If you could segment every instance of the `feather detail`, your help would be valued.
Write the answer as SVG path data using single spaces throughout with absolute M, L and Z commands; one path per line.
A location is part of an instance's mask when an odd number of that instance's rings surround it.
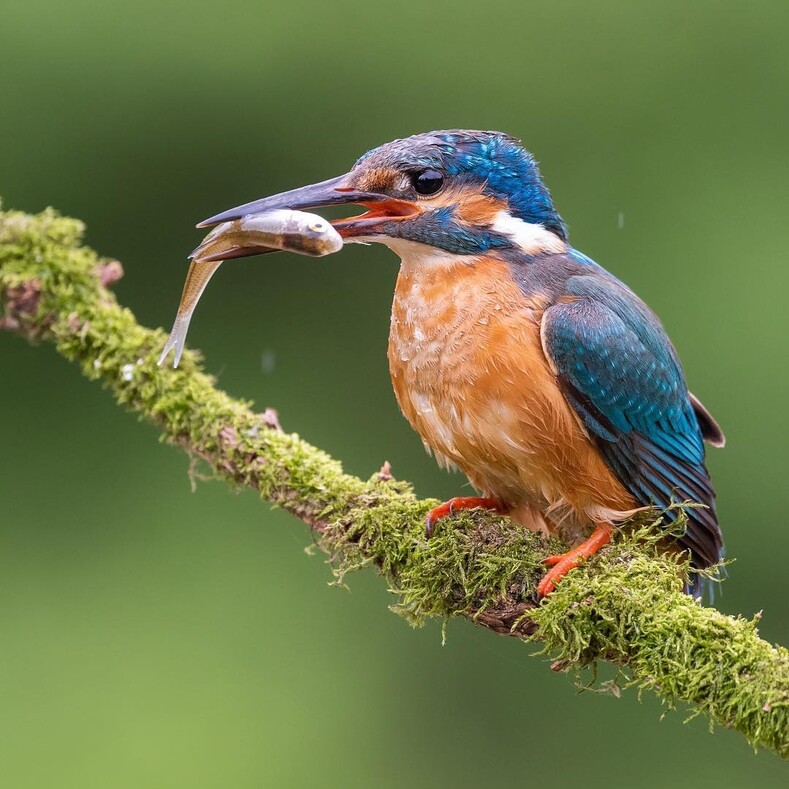
M 610 277 L 593 274 L 570 278 L 567 291 L 573 297 L 546 310 L 542 330 L 543 344 L 565 394 L 611 470 L 640 503 L 665 509 L 674 503 L 693 502 L 702 506 L 687 509 L 688 523 L 686 534 L 677 541 L 690 552 L 693 565 L 702 569 L 716 563 L 722 557 L 723 543 L 714 508 L 715 493 L 704 465 L 703 436 L 722 434 L 702 406 L 702 420 L 698 416 L 700 403 L 688 393 L 676 355 L 656 318 L 625 286 Z M 675 520 L 674 510 L 668 510 L 667 519 Z
M 698 422 L 704 440 L 714 447 L 721 448 L 725 446 L 726 439 L 722 429 L 709 411 L 697 397 L 691 392 L 689 392 L 690 401 Z

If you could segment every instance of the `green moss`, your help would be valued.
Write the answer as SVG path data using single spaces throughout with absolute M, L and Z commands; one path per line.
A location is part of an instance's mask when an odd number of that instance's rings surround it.
M 394 609 L 416 626 L 429 617 L 467 616 L 497 630 L 525 637 L 535 629 L 545 648 L 566 667 L 578 669 L 604 658 L 623 668 L 634 685 L 653 690 L 671 707 L 682 699 L 717 723 L 737 728 L 753 743 L 789 756 L 789 653 L 758 638 L 756 623 L 706 610 L 682 593 L 683 561 L 661 552 L 653 527 L 619 533 L 612 546 L 568 576 L 538 608 L 534 597 L 544 555 L 564 549 L 560 542 L 547 543 L 503 518 L 476 511 L 442 521 L 430 540 L 424 535 L 424 517 L 434 502 L 417 500 L 408 484 L 375 478 L 366 482 L 344 473 L 340 464 L 296 435 L 273 431 L 249 403 L 236 401 L 215 388 L 213 379 L 201 371 L 199 354 L 187 350 L 178 371 L 155 364 L 166 337 L 163 331 L 146 329 L 100 284 L 95 271 L 104 261 L 81 244 L 83 225 L 48 210 L 37 216 L 0 211 L 0 307 L 4 308 L 5 325 L 32 340 L 48 338 L 91 379 L 102 381 L 122 404 L 159 426 L 165 439 L 208 461 L 216 476 L 257 489 L 263 498 L 286 509 L 311 524 L 340 581 L 353 569 L 373 564 L 386 578 L 395 599 Z
M 756 622 L 728 616 L 702 606 L 681 591 L 681 559 L 661 553 L 654 539 L 645 541 L 642 535 L 624 536 L 582 570 L 569 574 L 545 603 L 532 614 L 546 650 L 572 668 L 587 665 L 602 657 L 624 667 L 632 682 L 640 688 L 654 690 L 670 708 L 682 700 L 695 707 L 694 714 L 706 713 L 711 723 L 739 729 L 754 746 L 769 747 L 783 756 L 789 756 L 789 652 L 782 647 L 775 647 L 758 637 Z

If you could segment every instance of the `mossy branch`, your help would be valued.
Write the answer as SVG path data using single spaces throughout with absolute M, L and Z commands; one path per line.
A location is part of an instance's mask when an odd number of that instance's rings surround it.
M 424 516 L 436 502 L 416 499 L 410 487 L 382 472 L 367 482 L 344 473 L 339 463 L 298 436 L 282 432 L 270 412 L 261 413 L 221 392 L 200 368 L 198 354 L 187 351 L 178 370 L 156 367 L 166 334 L 139 326 L 130 310 L 121 307 L 107 287 L 123 273 L 119 263 L 101 258 L 81 244 L 82 224 L 48 210 L 37 216 L 0 211 L 0 326 L 33 341 L 50 340 L 91 379 L 103 381 L 121 403 L 157 425 L 168 440 L 209 463 L 218 475 L 237 485 L 246 485 L 307 523 L 338 576 L 371 563 L 385 576 L 397 601 L 395 609 L 416 625 L 431 617 L 463 616 L 496 632 L 529 641 L 539 638 L 559 669 L 583 668 L 603 659 L 621 667 L 633 685 L 654 690 L 670 706 L 682 700 L 714 723 L 737 729 L 752 743 L 789 757 L 789 651 L 759 638 L 755 622 L 727 616 L 703 607 L 682 593 L 682 561 L 660 552 L 646 529 L 624 533 L 597 557 L 568 576 L 555 593 L 538 605 L 533 593 L 543 570 L 541 559 L 561 547 L 513 525 L 508 519 L 481 513 L 463 514 L 444 524 L 430 540 L 424 537 Z

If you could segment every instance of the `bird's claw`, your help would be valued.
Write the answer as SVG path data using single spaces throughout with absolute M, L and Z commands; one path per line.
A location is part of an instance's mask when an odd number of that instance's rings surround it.
M 583 557 L 579 554 L 575 555 L 551 556 L 544 560 L 542 564 L 548 564 L 550 560 L 558 560 L 552 563 L 551 568 L 540 581 L 537 587 L 537 593 L 538 597 L 543 597 L 554 591 L 559 581 L 571 570 L 577 567 Z
M 540 581 L 536 591 L 538 597 L 543 597 L 554 591 L 559 581 L 571 570 L 577 567 L 583 560 L 596 554 L 611 538 L 613 527 L 608 523 L 603 523 L 598 525 L 590 537 L 564 554 L 550 555 L 543 559 L 541 563 L 551 568 Z
M 501 504 L 495 499 L 483 497 L 455 497 L 431 509 L 426 517 L 425 532 L 428 538 L 432 536 L 437 521 L 454 513 L 461 510 L 468 509 L 483 508 L 498 511 L 502 510 Z
M 426 537 L 431 537 L 433 533 L 437 521 L 453 512 L 451 500 L 431 509 L 426 517 L 425 530 Z

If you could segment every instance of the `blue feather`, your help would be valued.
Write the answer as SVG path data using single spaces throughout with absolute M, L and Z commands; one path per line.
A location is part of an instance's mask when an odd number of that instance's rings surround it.
M 546 311 L 543 322 L 546 351 L 557 371 L 563 390 L 615 475 L 641 504 L 653 504 L 663 509 L 676 502 L 693 501 L 705 506 L 689 509 L 687 534 L 679 541 L 690 551 L 694 566 L 705 567 L 717 562 L 722 554 L 722 541 L 714 510 L 714 492 L 704 465 L 703 439 L 678 358 L 658 319 L 635 294 L 612 276 L 600 269 L 571 276 L 565 281 L 564 298 Z M 670 512 L 667 519 L 674 520 L 677 514 Z

